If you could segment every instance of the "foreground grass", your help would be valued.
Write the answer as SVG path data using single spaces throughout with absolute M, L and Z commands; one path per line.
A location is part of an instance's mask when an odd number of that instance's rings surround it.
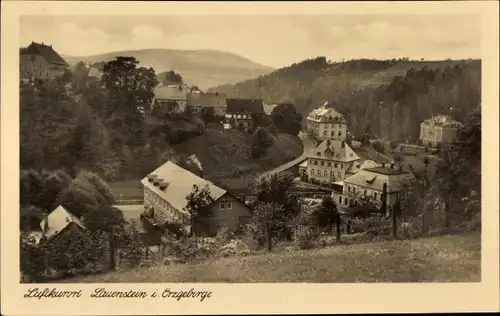
M 377 243 L 336 246 L 306 251 L 298 251 L 287 253 L 274 253 L 237 258 L 220 259 L 200 264 L 173 265 L 167 266 L 162 265 L 125 271 L 110 272 L 106 274 L 75 278 L 63 281 L 69 283 L 118 282 L 266 282 L 311 282 L 315 283 L 326 282 L 346 283 L 359 282 L 480 282 L 480 250 L 481 240 L 479 234 L 465 234 L 467 235 L 444 236 L 414 240 L 382 242 Z

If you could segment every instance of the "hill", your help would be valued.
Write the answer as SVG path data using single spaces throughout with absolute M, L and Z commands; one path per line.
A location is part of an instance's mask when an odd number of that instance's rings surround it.
M 219 185 L 226 188 L 230 188 L 234 192 L 242 192 L 248 189 L 250 183 L 258 173 L 272 168 L 291 160 L 301 155 L 302 151 L 302 143 L 297 137 L 287 134 L 279 134 L 274 137 L 273 145 L 268 150 L 266 155 L 258 159 L 252 159 L 250 156 L 252 139 L 252 135 L 238 130 L 224 131 L 223 133 L 220 129 L 208 128 L 204 134 L 187 140 L 173 147 L 180 156 L 187 156 L 194 154 L 198 157 L 203 167 L 205 176 L 210 180 Z
M 64 59 L 72 66 L 81 61 L 88 63 L 104 62 L 112 60 L 119 56 L 127 56 L 134 57 L 140 61 L 140 66 L 149 67 L 154 68 L 159 77 L 165 72 L 171 70 L 181 74 L 186 84 L 191 85 L 196 85 L 202 89 L 223 84 L 234 83 L 268 73 L 274 70 L 273 68 L 256 63 L 238 55 L 226 52 L 213 50 L 183 50 L 161 49 L 143 49 L 145 50 L 124 51 L 112 52 L 98 55 L 86 56 L 63 56 Z
M 273 253 L 237 258 L 227 258 L 196 264 L 177 264 L 165 266 L 161 265 L 151 267 L 69 279 L 62 282 L 102 283 L 134 282 L 247 282 L 304 282 L 337 283 L 370 282 L 479 282 L 481 278 L 481 240 L 479 234 L 464 234 L 466 235 L 444 236 L 411 240 L 382 242 L 336 246 L 306 251 L 297 251 L 286 253 Z
M 224 85 L 209 89 L 234 97 L 260 98 L 269 103 L 280 102 L 292 102 L 299 113 L 305 117 L 313 109 L 328 101 L 334 104 L 340 112 L 347 116 L 350 131 L 355 134 L 368 132 L 383 139 L 394 141 L 414 141 L 418 138 L 420 121 L 437 114 L 448 114 L 450 107 L 454 108 L 455 119 L 462 120 L 480 104 L 481 88 L 481 60 L 411 61 L 406 59 L 392 60 L 353 60 L 344 62 L 330 63 L 323 57 L 318 57 L 277 70 L 272 73 L 231 85 Z

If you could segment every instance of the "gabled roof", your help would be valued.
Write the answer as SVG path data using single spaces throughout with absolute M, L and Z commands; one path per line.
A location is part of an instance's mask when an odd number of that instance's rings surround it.
M 345 120 L 345 119 L 344 115 L 340 114 L 334 107 L 327 102 L 322 106 L 311 111 L 307 118 L 311 120 L 322 121 Z
M 360 171 L 344 180 L 344 184 L 350 184 L 355 185 L 374 190 L 381 191 L 383 190 L 383 184 L 387 182 L 387 193 L 400 192 L 405 184 L 413 181 L 414 177 L 411 173 L 407 172 L 396 174 L 381 174 L 370 171 L 373 169 L 361 169 Z
M 182 101 L 186 101 L 187 99 L 188 91 L 188 87 L 178 85 L 180 86 L 162 86 L 155 88 L 154 92 L 155 96 L 155 99 L 165 100 Z
M 263 104 L 262 100 L 254 99 L 226 99 L 227 106 L 226 113 L 242 113 L 259 114 L 263 114 L 264 112 Z
M 352 163 L 350 167 L 346 170 L 346 173 L 351 173 L 353 174 L 358 172 L 359 170 L 364 169 L 372 168 L 376 167 L 381 166 L 381 165 L 371 160 L 365 160 L 363 163 L 355 162 Z
M 97 67 L 95 66 L 91 66 L 88 73 L 88 77 L 92 78 L 96 78 L 100 79 L 101 78 L 103 74 L 101 70 Z
M 345 141 L 330 139 L 326 139 L 317 146 L 312 152 L 309 158 L 325 158 L 334 161 L 345 162 L 349 162 L 361 159 L 354 151 Z
M 201 189 L 208 185 L 212 198 L 216 200 L 228 192 L 209 181 L 199 177 L 187 170 L 170 161 L 169 161 L 148 174 L 141 182 L 144 186 L 151 190 L 162 198 L 167 201 L 175 208 L 181 212 L 184 212 L 184 208 L 187 204 L 186 196 L 193 191 L 193 185 L 197 185 Z M 162 179 L 162 181 L 169 184 L 162 190 L 148 179 L 148 175 L 155 175 L 157 179 Z
M 265 104 L 263 105 L 264 111 L 267 115 L 271 115 L 271 114 L 275 107 L 277 107 L 278 104 Z
M 59 206 L 49 214 L 41 221 L 40 225 L 41 229 L 45 236 L 49 239 L 53 238 L 66 228 L 66 227 L 72 223 L 74 223 L 81 228 L 85 229 L 83 223 L 75 216 L 71 213 L 66 210 L 63 206 Z
M 216 93 L 189 93 L 187 96 L 187 100 L 188 106 L 205 107 L 227 107 L 226 101 L 226 97 L 224 94 Z
M 24 49 L 21 49 L 20 52 L 22 54 L 29 54 L 40 55 L 47 60 L 48 63 L 55 64 L 68 65 L 64 59 L 52 48 L 52 46 L 32 42 L 29 46 Z

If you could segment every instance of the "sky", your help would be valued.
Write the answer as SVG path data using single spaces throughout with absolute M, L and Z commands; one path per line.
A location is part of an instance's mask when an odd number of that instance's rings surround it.
M 335 61 L 359 58 L 376 58 L 381 59 L 406 57 L 414 59 L 438 60 L 443 59 L 480 58 L 481 45 L 480 34 L 480 22 L 477 16 L 451 15 L 382 15 L 266 16 L 259 15 L 247 16 L 218 16 L 214 15 L 198 16 L 99 16 L 22 16 L 20 22 L 20 45 L 26 46 L 33 41 L 52 45 L 61 55 L 83 56 L 116 51 L 155 48 L 182 49 L 206 49 L 226 51 L 240 55 L 260 64 L 278 68 L 312 57 L 323 56 Z

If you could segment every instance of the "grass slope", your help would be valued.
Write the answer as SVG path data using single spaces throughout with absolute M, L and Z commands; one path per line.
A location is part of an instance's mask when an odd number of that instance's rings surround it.
M 358 282 L 480 282 L 481 239 L 479 234 L 466 234 L 444 236 L 414 240 L 384 242 L 330 247 L 316 250 L 285 253 L 275 253 L 238 258 L 227 258 L 199 264 L 156 266 L 125 271 L 111 272 L 106 274 L 75 278 L 63 281 L 72 283 L 147 282 L 264 282 L 270 283 L 279 282 L 349 283 Z
M 111 60 L 119 56 L 133 56 L 139 61 L 141 66 L 149 67 L 153 67 L 158 75 L 166 71 L 173 70 L 181 74 L 186 84 L 193 85 L 197 85 L 202 89 L 223 84 L 232 83 L 256 77 L 270 72 L 275 69 L 253 62 L 241 56 L 221 51 L 211 50 L 184 50 L 162 49 L 145 49 L 143 50 L 126 51 L 112 52 L 98 55 L 77 57 L 71 56 L 63 56 L 69 65 L 73 65 L 81 61 L 92 63 Z
M 268 149 L 267 155 L 259 159 L 250 159 L 251 135 L 235 130 L 224 132 L 214 128 L 208 128 L 206 134 L 189 139 L 178 145 L 174 146 L 174 150 L 180 155 L 186 157 L 192 154 L 196 155 L 202 164 L 206 178 L 234 193 L 244 193 L 248 190 L 250 183 L 258 173 L 268 170 L 291 160 L 301 155 L 302 151 L 302 143 L 297 137 L 287 134 L 280 134 L 276 136 L 272 147 Z M 112 191 L 117 199 L 121 196 L 125 199 L 138 199 L 143 197 L 143 190 L 139 179 L 114 182 L 109 184 Z
M 259 159 L 250 159 L 251 142 L 252 136 L 244 132 L 234 130 L 223 132 L 217 129 L 208 129 L 205 135 L 199 136 L 188 140 L 179 145 L 173 147 L 179 153 L 187 155 L 195 154 L 201 162 L 204 169 L 205 176 L 210 180 L 219 185 L 232 191 L 238 192 L 247 189 L 250 183 L 258 173 L 273 168 L 291 160 L 301 155 L 302 151 L 302 143 L 297 137 L 287 134 L 280 134 L 276 136 L 273 144 L 268 150 L 267 154 L 263 157 Z

